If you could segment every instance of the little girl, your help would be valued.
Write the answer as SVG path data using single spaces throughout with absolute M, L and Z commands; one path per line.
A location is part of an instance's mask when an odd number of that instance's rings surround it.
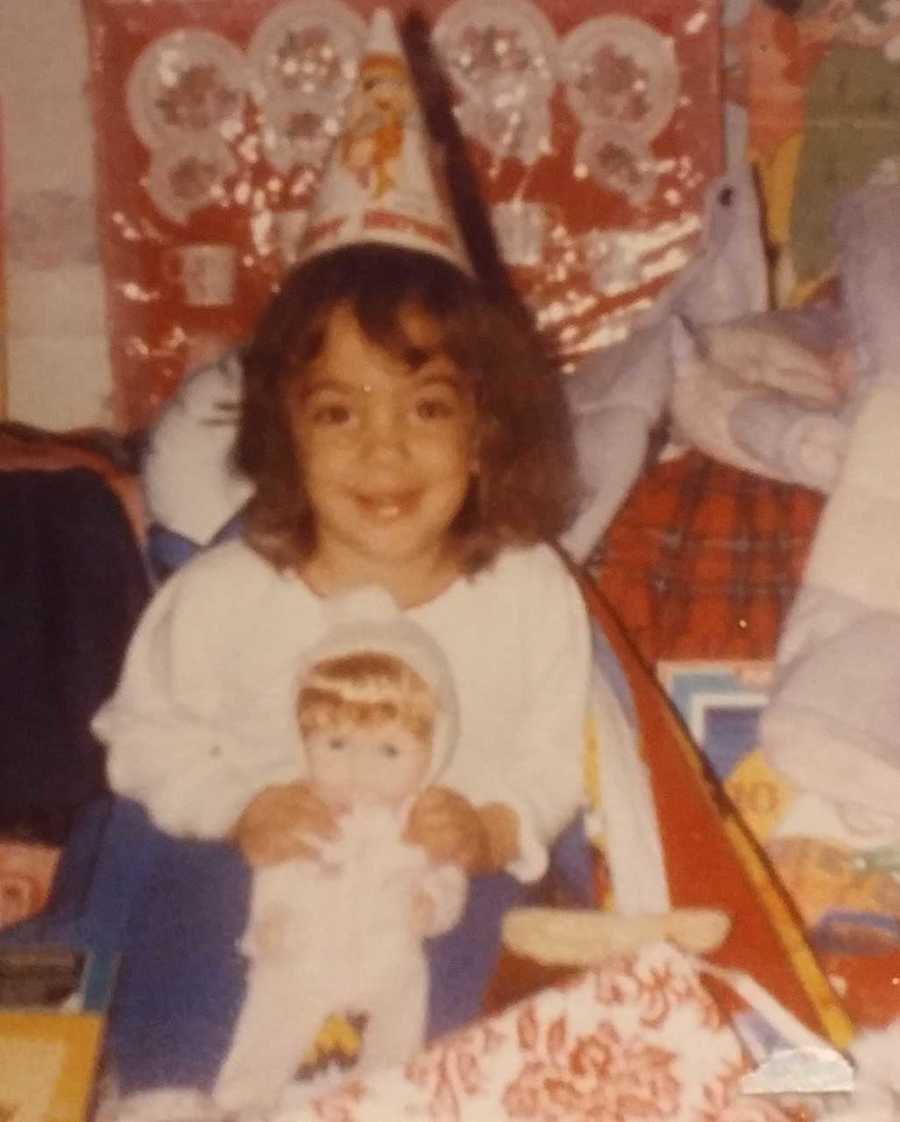
M 429 973 L 422 940 L 453 928 L 463 913 L 467 879 L 457 864 L 430 862 L 423 850 L 402 840 L 405 813 L 414 796 L 441 773 L 453 749 L 456 733 L 455 689 L 445 658 L 425 631 L 398 614 L 387 593 L 370 587 L 335 603 L 335 626 L 311 653 L 299 675 L 296 715 L 310 785 L 339 819 L 341 838 L 322 849 L 318 860 L 296 860 L 262 867 L 254 874 L 248 923 L 241 946 L 249 961 L 246 996 L 226 1060 L 214 1089 L 214 1101 L 226 1110 L 257 1110 L 283 1100 L 301 1059 L 311 1048 L 326 1017 L 351 1010 L 366 1017 L 362 1049 L 355 1071 L 403 1063 L 424 1045 Z
M 496 873 L 511 874 L 520 884 L 537 881 L 547 866 L 548 848 L 582 806 L 582 753 L 591 661 L 588 617 L 577 584 L 550 544 L 570 520 L 576 491 L 568 420 L 558 374 L 517 310 L 491 295 L 468 272 L 457 234 L 423 178 L 427 162 L 412 150 L 422 137 L 411 119 L 389 193 L 370 199 L 358 178 L 327 169 L 322 181 L 328 204 L 314 204 L 301 260 L 266 310 L 244 357 L 244 387 L 236 461 L 254 487 L 242 538 L 214 547 L 191 561 L 161 587 L 136 631 L 117 691 L 96 717 L 95 730 L 108 746 L 108 773 L 113 789 L 139 801 L 164 832 L 203 839 L 233 839 L 252 868 L 314 854 L 340 831 L 335 813 L 315 791 L 296 752 L 293 691 L 296 667 L 328 627 L 327 598 L 367 584 L 381 585 L 445 652 L 456 684 L 460 711 L 460 739 L 440 783 L 420 793 L 409 813 L 407 836 L 438 862 L 456 862 L 472 876 Z M 494 957 L 456 951 L 446 971 L 448 991 L 468 994 L 448 1017 L 431 1019 L 432 1031 L 474 1015 Z M 470 910 L 461 927 L 491 939 L 499 924 L 495 892 L 488 914 Z M 382 41 L 374 57 L 396 48 Z
M 302 653 L 321 637 L 326 618 L 325 598 L 363 584 L 380 583 L 443 646 L 454 670 L 461 698 L 462 740 L 445 777 L 447 790 L 428 792 L 412 811 L 411 830 L 436 856 L 457 860 L 474 873 L 509 868 L 530 880 L 542 875 L 547 845 L 574 814 L 581 796 L 581 748 L 589 671 L 588 623 L 580 592 L 560 559 L 541 541 L 555 537 L 569 510 L 568 444 L 558 383 L 508 312 L 486 301 L 476 283 L 436 257 L 386 246 L 357 245 L 312 258 L 287 281 L 264 318 L 245 360 L 245 401 L 237 454 L 257 489 L 248 514 L 246 540 L 226 543 L 191 561 L 160 589 L 136 632 L 117 691 L 94 724 L 109 747 L 108 772 L 114 788 L 140 800 L 163 829 L 207 838 L 233 834 L 252 864 L 280 860 L 311 849 L 310 836 L 333 834 L 332 816 L 298 773 L 290 697 L 291 673 Z

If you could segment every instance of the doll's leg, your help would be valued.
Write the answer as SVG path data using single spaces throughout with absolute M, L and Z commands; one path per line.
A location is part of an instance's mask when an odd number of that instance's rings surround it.
M 296 965 L 282 960 L 275 963 L 265 962 L 251 965 L 248 973 L 246 998 L 237 1023 L 231 1045 L 213 1090 L 213 1097 L 219 1106 L 229 1111 L 273 1105 L 293 1077 L 325 1018 L 333 1011 L 334 1000 L 331 995 L 309 984 L 309 979 L 298 975 Z
M 394 973 L 394 984 L 379 989 L 366 1003 L 367 1019 L 358 1069 L 368 1071 L 405 1062 L 424 1046 L 428 998 L 428 968 L 422 955 L 413 969 L 409 968 L 411 964 Z

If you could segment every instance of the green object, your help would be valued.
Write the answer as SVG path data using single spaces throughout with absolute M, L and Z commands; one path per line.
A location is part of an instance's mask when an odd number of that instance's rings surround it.
M 817 66 L 807 89 L 806 121 L 793 194 L 790 227 L 791 249 L 798 282 L 810 281 L 829 273 L 835 256 L 831 227 L 833 206 L 844 193 L 867 182 L 885 159 L 895 159 L 900 173 L 900 63 L 889 61 L 878 49 L 836 44 Z

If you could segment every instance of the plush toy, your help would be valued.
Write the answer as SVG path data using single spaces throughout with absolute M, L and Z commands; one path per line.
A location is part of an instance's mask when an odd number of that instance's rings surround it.
M 694 330 L 679 320 L 673 324 L 671 342 L 674 377 L 669 409 L 671 418 L 670 438 L 676 443 L 698 448 L 713 458 L 762 476 L 830 492 L 837 478 L 846 445 L 850 373 L 846 343 L 836 329 L 840 317 L 836 307 L 774 311 Z M 808 320 L 818 321 L 821 330 L 814 346 L 802 339 Z
M 673 327 L 679 319 L 692 326 L 724 322 L 766 309 L 768 293 L 765 258 L 760 236 L 760 216 L 756 185 L 749 167 L 740 168 L 716 180 L 709 188 L 701 242 L 696 255 L 636 324 L 626 340 L 587 356 L 566 382 L 575 431 L 576 449 L 586 500 L 563 542 L 576 560 L 583 560 L 597 542 L 643 466 L 650 444 L 650 435 L 666 414 L 672 395 L 675 370 L 671 342 Z
M 839 476 L 821 517 L 800 590 L 792 606 L 780 640 L 772 698 L 761 720 L 762 747 L 770 761 L 797 789 L 819 800 L 843 822 L 841 842 L 855 839 L 856 848 L 900 847 L 900 671 L 900 586 L 897 563 L 900 521 L 900 475 L 896 437 L 900 424 L 900 338 L 896 310 L 900 294 L 900 187 L 875 185 L 848 195 L 838 207 L 835 233 L 843 298 L 858 373 L 846 419 L 845 451 Z
M 770 310 L 756 185 L 748 169 L 731 172 L 711 186 L 701 249 L 624 342 L 590 355 L 567 382 L 585 501 L 564 542 L 577 561 L 587 558 L 645 465 L 653 431 L 661 432 L 669 456 L 694 447 L 715 459 L 762 476 L 831 492 L 841 467 L 853 405 L 854 365 L 843 310 L 833 300 L 808 308 Z

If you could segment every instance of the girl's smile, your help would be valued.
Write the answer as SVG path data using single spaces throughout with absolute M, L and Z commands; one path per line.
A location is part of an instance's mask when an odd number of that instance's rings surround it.
M 382 583 L 402 601 L 433 594 L 459 574 L 456 553 L 450 529 L 466 498 L 475 468 L 474 411 L 466 378 L 435 346 L 435 332 L 430 320 L 410 310 L 402 319 L 402 327 L 421 362 L 415 366 L 369 341 L 348 309 L 340 305 L 331 316 L 322 349 L 292 393 L 291 408 L 298 459 L 315 519 L 316 544 L 303 573 L 316 589 L 327 594 L 368 580 Z
M 363 512 L 378 520 L 387 522 L 395 520 L 413 512 L 422 492 L 418 490 L 407 490 L 399 492 L 390 492 L 360 493 L 355 497 Z

